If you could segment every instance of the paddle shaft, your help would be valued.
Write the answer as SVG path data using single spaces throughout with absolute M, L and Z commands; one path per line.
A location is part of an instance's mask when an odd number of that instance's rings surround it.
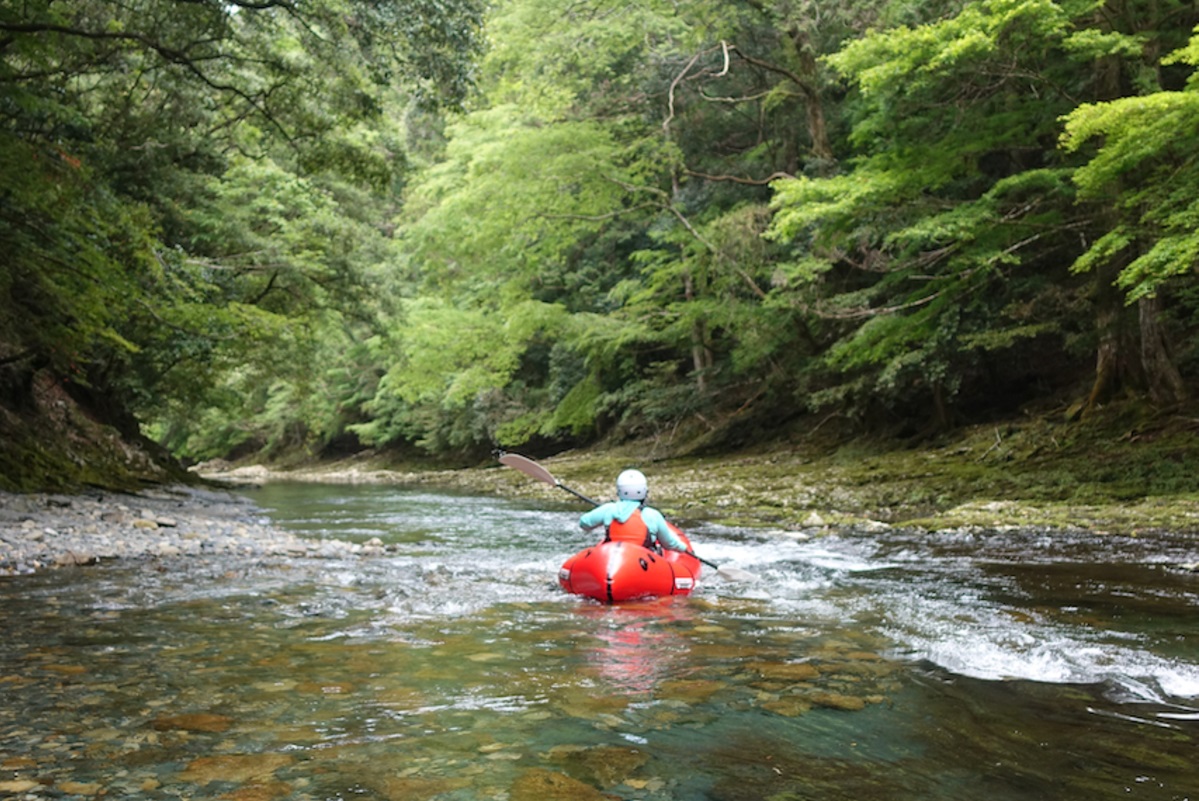
M 601 503 L 559 482 L 555 482 L 555 486 L 596 507 L 602 504 Z
M 563 490 L 594 506 L 600 506 L 600 502 L 586 496 L 562 483 L 537 462 L 517 454 L 509 454 L 505 453 L 500 455 L 499 459 L 501 463 L 523 472 L 533 478 Z M 722 570 L 720 566 L 689 551 L 699 562 L 719 572 Z

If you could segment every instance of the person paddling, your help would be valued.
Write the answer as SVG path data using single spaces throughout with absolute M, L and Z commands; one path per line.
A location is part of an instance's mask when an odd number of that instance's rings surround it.
M 743 570 L 720 565 L 700 557 L 685 547 L 685 540 L 662 518 L 660 513 L 644 505 L 647 494 L 647 485 L 644 475 L 635 470 L 629 471 L 629 499 L 622 498 L 620 477 L 618 477 L 618 502 L 611 504 L 601 504 L 564 484 L 538 463 L 518 454 L 502 453 L 498 456 L 500 462 L 542 482 L 567 492 L 597 508 L 581 517 L 580 524 L 586 531 L 606 524 L 611 535 L 611 521 L 627 522 L 632 516 L 632 511 L 639 511 L 638 518 L 646 527 L 646 531 L 668 548 L 690 554 L 701 563 L 717 571 L 718 575 L 735 580 L 755 580 L 754 575 Z M 630 502 L 630 511 L 622 520 L 614 513 L 610 519 L 605 512 L 599 511 L 604 507 L 618 507 L 625 499 Z M 653 533 L 643 515 L 652 511 L 651 519 L 656 515 L 664 524 L 660 528 L 655 520 Z M 625 534 L 628 529 L 618 525 L 618 534 Z M 671 536 L 677 541 L 672 543 Z
M 624 470 L 617 478 L 616 485 L 618 500 L 602 504 L 583 514 L 578 522 L 584 530 L 593 531 L 601 526 L 605 527 L 605 540 L 635 542 L 660 551 L 664 548 L 677 551 L 691 552 L 685 542 L 671 530 L 663 515 L 656 509 L 647 505 L 648 487 L 646 477 L 636 469 Z

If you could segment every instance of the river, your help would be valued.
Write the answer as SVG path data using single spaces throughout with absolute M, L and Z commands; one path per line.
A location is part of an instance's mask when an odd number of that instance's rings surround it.
M 386 555 L 340 559 L 207 558 L 115 563 L 0 580 L 0 796 L 31 799 L 105 795 L 133 799 L 532 801 L 603 798 L 684 801 L 1128 799 L 1199 799 L 1199 576 L 1175 566 L 1199 560 L 1199 543 L 1165 534 L 1087 537 L 1022 529 L 934 534 L 884 529 L 808 537 L 684 521 L 701 557 L 754 574 L 752 580 L 729 581 L 708 571 L 690 598 L 607 607 L 564 594 L 555 583 L 558 564 L 592 540 L 575 523 L 579 509 L 398 487 L 271 484 L 247 492 L 278 525 L 306 536 L 385 542 Z

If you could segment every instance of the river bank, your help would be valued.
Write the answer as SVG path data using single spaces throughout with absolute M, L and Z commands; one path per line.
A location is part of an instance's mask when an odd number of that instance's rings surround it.
M 228 491 L 173 485 L 132 494 L 93 491 L 76 494 L 15 494 L 0 491 L 0 575 L 29 574 L 43 569 L 87 565 L 114 559 L 162 560 L 177 557 L 206 555 L 335 557 L 383 553 L 382 543 L 361 544 L 329 539 L 321 540 L 304 539 L 273 526 L 261 511 L 247 499 Z
M 804 539 L 846 529 L 980 532 L 1024 528 L 1132 536 L 1160 530 L 1199 537 L 1199 483 L 1188 465 L 1199 464 L 1198 421 L 1178 414 L 1144 419 L 1113 418 L 1086 424 L 1068 424 L 1039 419 L 959 430 L 952 438 L 908 448 L 889 442 L 819 440 L 814 433 L 746 451 L 687 456 L 659 441 L 563 453 L 537 460 L 565 485 L 595 499 L 611 498 L 613 477 L 624 467 L 639 467 L 649 476 L 653 503 L 685 527 L 698 522 L 772 531 Z M 339 555 L 377 550 L 379 545 L 309 541 L 272 527 L 260 510 L 229 489 L 278 481 L 422 486 L 533 501 L 560 508 L 580 505 L 574 496 L 494 462 L 450 470 L 365 451 L 349 458 L 286 467 L 209 462 L 193 468 L 193 475 L 209 486 L 167 485 L 133 494 L 89 489 L 75 494 L 0 494 L 0 575 L 121 558 L 160 558 L 213 553 Z
M 703 456 L 660 455 L 654 443 L 564 453 L 537 460 L 563 484 L 599 501 L 613 497 L 613 477 L 626 466 L 642 469 L 649 478 L 653 503 L 681 523 L 704 521 L 739 527 L 777 529 L 813 536 L 837 528 L 899 527 L 928 531 L 1033 528 L 1130 535 L 1157 530 L 1199 536 L 1199 482 L 1186 465 L 1199 463 L 1192 421 L 1182 420 L 1177 426 L 1167 422 L 1114 435 L 1115 428 L 1055 425 L 1040 421 L 965 429 L 951 440 L 912 449 L 858 439 L 841 446 L 810 442 Z M 196 468 L 205 478 L 233 485 L 285 481 L 426 485 L 506 497 L 540 500 L 553 505 L 582 503 L 567 493 L 494 462 L 465 469 L 439 469 L 391 461 L 384 454 L 364 453 L 349 458 L 286 468 L 213 462 Z

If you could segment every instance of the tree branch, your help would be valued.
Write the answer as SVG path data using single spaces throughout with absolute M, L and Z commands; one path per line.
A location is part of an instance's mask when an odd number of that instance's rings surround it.
M 690 221 L 671 201 L 666 192 L 655 187 L 637 186 L 606 175 L 606 178 L 630 192 L 643 191 L 652 193 L 662 198 L 662 202 L 655 205 L 672 214 L 691 235 L 699 243 L 717 260 L 730 264 L 733 270 L 759 298 L 764 299 L 768 296 L 746 271 L 738 266 L 725 256 L 717 247 L 710 242 L 692 225 Z
M 652 208 L 661 208 L 660 204 L 656 203 L 645 203 L 627 208 L 617 210 L 606 214 L 596 215 L 562 214 L 542 214 L 540 216 L 546 219 L 559 219 L 576 220 L 596 222 L 617 218 L 631 212 Z
M 796 177 L 786 172 L 778 171 L 763 179 L 743 178 L 737 176 L 723 175 L 712 175 L 685 168 L 684 171 L 688 175 L 712 181 L 727 181 L 744 184 L 753 185 L 765 185 L 781 178 L 793 178 Z
M 4 367 L 17 362 L 34 357 L 37 353 L 32 349 L 28 349 L 11 356 L 0 358 L 0 367 Z
M 704 54 L 701 52 L 695 54 L 680 73 L 675 76 L 670 85 L 668 92 L 668 114 L 662 125 L 663 133 L 669 136 L 670 131 L 670 124 L 675 116 L 675 92 L 678 85 L 698 60 Z
M 97 41 L 114 41 L 138 44 L 156 54 L 166 62 L 179 66 L 189 72 L 202 83 L 215 91 L 240 98 L 250 106 L 278 131 L 289 144 L 294 143 L 294 138 L 266 107 L 262 102 L 263 95 L 253 95 L 236 85 L 220 83 L 209 77 L 199 66 L 200 61 L 223 58 L 219 56 L 204 57 L 189 55 L 187 51 L 170 47 L 141 33 L 114 31 L 96 31 L 46 23 L 0 23 L 0 30 L 15 34 L 34 34 L 51 33 Z M 263 0 L 264 8 L 276 6 L 290 8 L 289 4 Z M 190 47 L 209 42 L 192 42 Z
M 744 61 L 760 68 L 777 74 L 787 78 L 795 84 L 810 103 L 819 100 L 816 90 L 798 74 L 791 70 L 786 68 L 749 55 L 734 46 L 733 51 Z

